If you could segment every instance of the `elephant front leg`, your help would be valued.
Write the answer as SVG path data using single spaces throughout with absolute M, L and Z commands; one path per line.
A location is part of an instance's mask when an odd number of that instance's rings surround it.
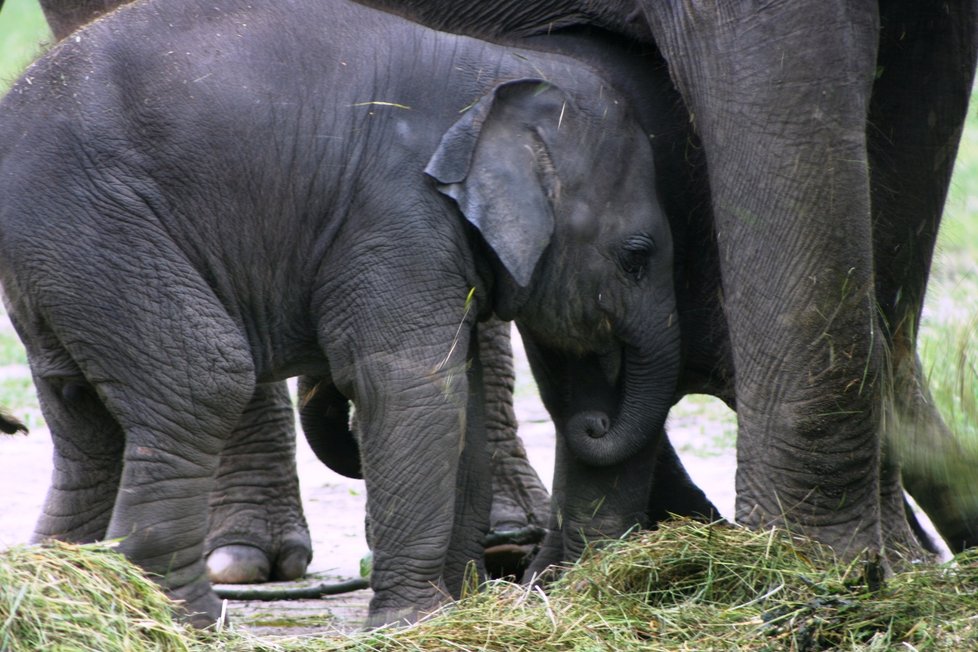
M 737 520 L 754 527 L 784 524 L 831 544 L 841 555 L 854 555 L 864 548 L 880 549 L 880 446 L 883 352 L 874 288 L 866 118 L 876 67 L 876 49 L 879 27 L 875 5 L 822 0 L 775 4 L 745 2 L 645 4 L 655 35 L 692 114 L 706 152 L 721 267 L 724 306 L 733 354 L 738 420 Z
M 214 583 L 248 583 L 295 579 L 304 575 L 312 556 L 311 540 L 301 504 L 296 464 L 294 414 L 286 383 L 258 385 L 252 400 L 222 453 L 215 486 L 210 497 L 210 528 L 205 546 L 208 574 Z
M 443 575 L 447 586 L 453 598 L 461 598 L 467 581 L 473 578 L 480 583 L 486 576 L 486 563 L 491 555 L 487 549 L 484 554 L 483 543 L 486 539 L 491 505 L 494 501 L 490 455 L 486 430 L 486 404 L 484 380 L 485 369 L 480 360 L 480 348 L 472 338 L 466 373 L 468 382 L 468 401 L 464 426 L 465 433 L 459 460 L 452 541 L 447 552 Z
M 492 510 L 490 518 L 490 530 L 493 542 L 505 544 L 515 541 L 522 543 L 536 543 L 542 536 L 547 523 L 550 510 L 550 495 L 528 458 L 517 433 L 517 423 L 513 403 L 515 376 L 513 368 L 513 349 L 510 341 L 512 325 L 494 317 L 478 325 L 479 355 L 484 369 L 486 426 L 489 442 L 492 477 Z M 495 553 L 491 549 L 487 551 L 487 562 Z M 499 556 L 505 555 L 505 549 L 498 549 Z
M 689 476 L 682 462 L 664 431 L 660 439 L 659 449 L 656 458 L 652 489 L 650 493 L 647 515 L 650 527 L 673 516 L 689 517 L 710 522 L 721 518 L 719 511 L 702 490 Z
M 375 593 L 371 601 L 367 626 L 412 622 L 450 599 L 450 592 L 444 579 L 445 565 L 455 531 L 456 493 L 468 401 L 464 356 L 418 361 L 414 352 L 373 355 L 357 364 L 354 395 L 361 438 L 361 461 L 367 494 L 367 508 L 373 560 L 371 587 Z M 465 352 L 468 342 L 460 342 L 458 348 Z

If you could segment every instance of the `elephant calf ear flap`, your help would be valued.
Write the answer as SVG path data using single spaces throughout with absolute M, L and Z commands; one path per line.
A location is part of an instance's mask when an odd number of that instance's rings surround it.
M 528 286 L 534 270 L 553 234 L 554 218 L 551 198 L 556 195 L 557 179 L 553 163 L 537 127 L 549 119 L 556 124 L 563 103 L 564 93 L 541 80 L 520 80 L 500 85 L 470 108 L 445 134 L 424 171 L 437 182 L 439 191 L 455 200 L 466 219 L 477 228 L 510 274 L 522 288 Z

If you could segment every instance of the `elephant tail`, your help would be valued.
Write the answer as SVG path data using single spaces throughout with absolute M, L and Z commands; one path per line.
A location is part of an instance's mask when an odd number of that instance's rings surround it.
M 15 434 L 18 432 L 28 433 L 27 427 L 17 419 L 9 415 L 4 411 L 0 409 L 0 431 L 7 434 Z

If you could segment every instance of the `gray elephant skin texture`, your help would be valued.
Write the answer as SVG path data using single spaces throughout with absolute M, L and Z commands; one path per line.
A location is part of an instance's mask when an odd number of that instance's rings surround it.
M 978 5 L 972 0 L 930 3 L 913 0 L 800 0 L 789 3 L 730 0 L 707 3 L 646 0 L 532 0 L 368 0 L 436 28 L 490 38 L 553 33 L 562 29 L 597 27 L 652 53 L 665 65 L 693 131 L 679 158 L 694 165 L 690 210 L 669 213 L 676 255 L 677 298 L 684 350 L 679 393 L 708 393 L 724 399 L 738 413 L 736 520 L 754 528 L 780 523 L 819 539 L 847 558 L 869 549 L 922 551 L 905 510 L 904 487 L 922 506 L 953 551 L 978 544 L 978 511 L 969 497 L 925 460 L 934 449 L 953 456 L 960 447 L 934 407 L 915 347 L 930 266 L 975 72 Z
M 303 373 L 329 380 L 357 405 L 374 561 L 369 625 L 413 619 L 459 591 L 466 562 L 480 559 L 490 504 L 479 358 L 470 334 L 476 321 L 492 313 L 517 319 L 541 345 L 621 359 L 622 406 L 606 437 L 630 450 L 661 429 L 666 414 L 646 397 L 672 394 L 679 364 L 670 235 L 651 182 L 652 148 L 620 98 L 601 78 L 573 60 L 440 34 L 358 5 L 336 1 L 214 4 L 186 1 L 131 4 L 79 31 L 31 66 L 0 104 L 0 271 L 9 311 L 26 349 L 59 461 L 35 536 L 72 539 L 121 538 L 120 550 L 152 572 L 202 625 L 220 614 L 202 559 L 208 499 L 221 452 L 260 385 Z M 592 455 L 608 455 L 608 444 L 595 437 Z
M 669 212 L 676 249 L 678 298 L 684 355 L 679 392 L 718 395 L 739 413 L 737 519 L 752 526 L 783 522 L 813 535 L 849 555 L 868 547 L 916 547 L 906 528 L 902 484 L 925 509 L 953 551 L 978 544 L 978 512 L 945 478 L 914 458 L 883 454 L 896 438 L 916 442 L 909 450 L 953 450 L 958 446 L 932 405 L 916 350 L 916 338 L 931 258 L 975 70 L 975 2 L 966 0 L 944 3 L 800 0 L 783 6 L 731 0 L 715 4 L 565 0 L 370 0 L 435 28 L 493 39 L 549 33 L 569 28 L 598 27 L 653 54 L 666 67 L 693 133 L 674 155 L 657 143 L 656 154 L 695 165 L 690 192 L 667 193 L 686 207 Z M 657 473 L 653 501 L 670 493 L 660 490 Z M 857 289 L 841 304 L 841 289 Z M 805 315 L 822 314 L 824 324 Z M 830 234 L 846 236 L 841 246 Z
M 295 429 L 291 400 L 284 384 L 262 384 L 230 439 L 235 443 L 222 451 L 216 486 L 212 489 L 205 552 L 208 575 L 214 583 L 250 583 L 301 578 L 312 558 L 312 545 L 299 495 L 297 474 L 293 457 Z M 549 493 L 530 464 L 518 436 L 512 396 L 514 381 L 508 326 L 496 320 L 478 326 L 477 337 L 488 355 L 482 355 L 486 400 L 486 426 L 489 439 L 493 491 L 490 518 L 490 539 L 504 542 L 529 538 L 533 544 L 541 539 L 550 509 Z M 348 400 L 322 379 L 304 379 L 300 381 L 300 415 L 304 432 L 317 455 L 335 472 L 359 477 L 359 457 L 348 420 Z M 40 5 L 55 37 L 60 40 L 83 25 L 121 5 L 118 0 L 41 0 Z M 518 572 L 527 560 L 513 556 L 512 547 L 487 549 L 486 566 L 501 575 Z M 311 387 L 320 388 L 314 398 L 302 390 Z M 18 428 L 17 422 L 8 422 L 7 430 Z
M 209 533 L 204 545 L 210 580 L 227 583 L 287 579 L 301 575 L 311 555 L 292 462 L 288 457 L 294 435 L 288 394 L 282 389 L 262 388 L 231 438 L 236 444 L 222 452 L 218 483 L 212 491 Z M 650 525 L 672 513 L 714 518 L 718 512 L 689 478 L 665 436 L 656 455 L 644 451 L 609 469 L 584 464 L 565 451 L 564 438 L 560 436 L 557 497 L 546 542 L 528 577 L 557 562 L 576 559 L 586 541 L 619 536 L 633 525 Z M 488 542 L 513 540 L 538 542 L 552 502 L 520 444 L 512 404 L 513 374 L 508 325 L 493 319 L 477 327 L 483 371 L 493 490 Z M 644 53 L 640 55 L 599 34 L 554 35 L 514 41 L 510 44 L 564 53 L 601 68 L 622 86 L 642 91 L 632 101 L 647 132 L 655 135 L 658 178 L 665 188 L 672 213 L 681 214 L 687 193 L 680 174 L 676 174 L 676 161 L 684 158 L 674 142 L 684 140 L 686 120 L 660 62 Z M 349 426 L 348 400 L 327 379 L 303 377 L 299 382 L 299 413 L 308 443 L 324 463 L 338 473 L 361 478 L 358 447 Z M 55 34 L 60 37 L 122 3 L 79 0 L 41 0 L 45 15 Z M 573 421 L 584 425 L 607 424 L 619 404 L 618 389 L 588 384 L 587 399 L 596 411 Z M 512 545 L 486 549 L 486 565 L 496 574 L 518 573 L 535 555 L 514 557 Z M 561 358 L 574 368 L 560 371 L 577 386 L 576 374 L 590 374 L 593 361 Z M 561 417 L 578 408 L 579 396 L 568 405 L 552 400 L 546 405 L 562 430 Z M 256 454 L 264 445 L 267 454 Z M 252 462 L 261 458 L 260 469 Z M 649 499 L 648 511 L 641 505 Z

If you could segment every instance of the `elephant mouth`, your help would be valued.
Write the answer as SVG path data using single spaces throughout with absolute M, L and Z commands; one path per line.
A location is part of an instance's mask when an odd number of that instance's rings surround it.
M 622 364 L 624 353 L 622 346 L 618 346 L 605 353 L 598 356 L 598 365 L 604 376 L 607 383 L 612 386 L 618 386 L 621 380 Z
M 567 406 L 575 405 L 579 408 L 564 424 L 566 432 L 582 434 L 591 439 L 600 439 L 605 437 L 611 430 L 619 411 L 619 401 L 624 385 L 623 371 L 625 352 L 624 344 L 619 342 L 600 352 L 593 352 L 590 356 L 592 373 L 591 382 L 584 391 L 577 391 L 575 396 L 568 396 Z

